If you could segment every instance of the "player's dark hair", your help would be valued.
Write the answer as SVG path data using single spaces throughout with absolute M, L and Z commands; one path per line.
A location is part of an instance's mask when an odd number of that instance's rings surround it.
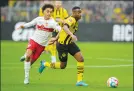
M 80 7 L 76 6 L 72 8 L 72 11 L 78 9 L 82 9 Z
M 54 6 L 51 4 L 45 4 L 44 6 L 43 4 L 42 11 L 42 12 L 47 8 L 51 8 L 54 12 Z

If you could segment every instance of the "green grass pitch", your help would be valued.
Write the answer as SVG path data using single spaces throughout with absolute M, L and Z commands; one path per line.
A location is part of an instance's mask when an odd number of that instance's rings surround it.
M 38 69 L 40 61 L 40 60 L 45 59 L 46 61 L 50 61 L 50 54 L 45 54 L 44 52 L 41 56 L 35 63 L 32 67 L 30 73 L 30 83 L 29 85 L 25 85 L 23 84 L 24 76 L 24 63 L 19 61 L 20 58 L 24 53 L 27 46 L 27 42 L 21 42 L 5 41 L 1 41 L 1 91 L 133 91 L 133 44 L 131 43 L 127 43 L 107 42 L 79 42 L 77 43 L 81 50 L 85 60 L 85 62 L 84 81 L 90 85 L 87 87 L 79 87 L 75 86 L 76 82 L 76 76 L 77 72 L 76 65 L 76 60 L 71 56 L 69 56 L 68 60 L 68 64 L 67 68 L 63 70 L 57 69 L 52 69 L 46 68 L 43 73 L 39 76 Z M 111 88 L 107 87 L 106 82 L 108 78 L 113 76 L 117 77 L 119 81 L 119 86 L 116 88 Z

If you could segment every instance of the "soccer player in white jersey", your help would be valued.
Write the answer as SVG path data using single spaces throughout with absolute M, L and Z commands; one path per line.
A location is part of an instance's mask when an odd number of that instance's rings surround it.
M 26 50 L 25 54 L 21 59 L 21 61 L 24 61 L 24 65 L 25 75 L 24 84 L 28 84 L 29 82 L 29 75 L 30 67 L 39 57 L 44 50 L 45 46 L 47 46 L 48 42 L 52 35 L 52 33 L 55 29 L 56 30 L 60 31 L 61 29 L 61 28 L 56 21 L 52 18 L 51 17 L 52 12 L 53 14 L 54 9 L 53 5 L 49 4 L 45 4 L 42 8 L 44 15 L 43 17 L 38 17 L 34 19 L 30 22 L 20 26 L 18 29 L 21 29 L 36 25 L 36 29 L 32 37 L 30 38 L 27 49 Z

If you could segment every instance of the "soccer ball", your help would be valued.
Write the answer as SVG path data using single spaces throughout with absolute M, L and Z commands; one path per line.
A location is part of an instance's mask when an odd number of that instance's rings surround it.
M 116 88 L 118 85 L 118 79 L 115 77 L 110 77 L 107 81 L 107 86 L 112 88 Z

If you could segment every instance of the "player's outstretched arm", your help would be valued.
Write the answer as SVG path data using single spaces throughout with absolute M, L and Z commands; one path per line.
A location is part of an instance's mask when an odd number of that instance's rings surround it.
M 23 25 L 22 25 L 16 29 L 21 29 L 33 26 L 35 25 L 38 18 L 38 17 L 34 19 L 30 22 L 26 23 Z
M 26 28 L 27 28 L 35 25 L 38 19 L 38 17 L 34 19 L 30 22 L 26 23 L 23 25 L 25 29 Z

